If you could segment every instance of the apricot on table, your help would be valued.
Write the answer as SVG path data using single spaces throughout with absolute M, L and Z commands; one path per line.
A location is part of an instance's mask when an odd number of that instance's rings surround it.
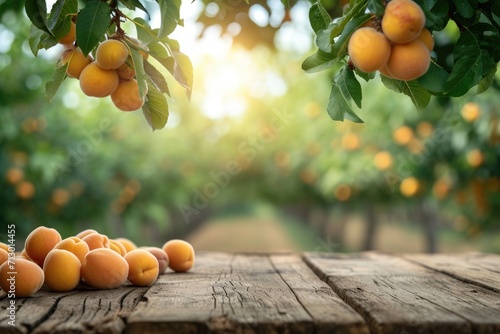
M 127 261 L 118 253 L 108 248 L 99 248 L 89 251 L 86 256 L 81 268 L 81 275 L 85 282 L 91 286 L 98 289 L 111 289 L 116 288 L 122 285 L 126 282 L 128 276 L 129 268 Z
M 120 242 L 125 248 L 127 252 L 132 251 L 130 250 L 136 249 L 138 248 L 136 244 L 132 241 L 126 238 L 120 237 L 121 238 L 116 238 L 113 240 Z
M 75 237 L 71 237 L 64 239 L 57 244 L 54 248 L 55 249 L 59 249 L 66 250 L 72 253 L 82 262 L 84 261 L 85 256 L 89 251 L 90 250 L 88 244 L 84 241 L 78 237 L 73 236 Z
M 39 226 L 30 233 L 27 238 L 25 242 L 25 248 L 26 252 L 30 259 L 37 263 L 41 267 L 43 267 L 43 263 L 48 253 L 62 240 L 61 236 L 58 231 L 52 228 L 48 228 L 44 226 Z
M 127 252 L 126 248 L 123 245 L 123 244 L 115 240 L 111 239 L 109 239 L 109 248 L 113 250 L 122 256 L 124 256 Z
M 54 249 L 49 252 L 44 263 L 43 270 L 45 278 L 45 283 L 52 291 L 68 291 L 73 290 L 77 286 L 81 279 L 81 263 L 78 257 L 70 251 L 62 249 Z
M 159 267 L 159 273 L 162 274 L 165 272 L 168 267 L 169 261 L 168 256 L 165 251 L 161 248 L 157 247 L 144 247 L 144 249 L 148 251 L 155 256 L 158 261 Z
M 76 234 L 76 238 L 77 237 L 81 239 L 87 235 L 93 233 L 97 233 L 99 232 L 93 229 L 86 229 L 82 231 L 80 231 L 80 232 Z
M 104 69 L 109 70 L 113 69 L 117 69 L 124 64 L 128 57 L 129 51 L 126 45 L 122 42 L 118 40 L 113 39 L 109 39 L 101 43 L 98 47 L 96 51 L 96 61 L 99 66 Z
M 9 257 L 9 253 L 5 250 L 1 248 L 0 249 L 0 265 L 7 261 Z
M 426 45 L 418 39 L 406 44 L 393 44 L 390 56 L 385 67 L 380 72 L 386 71 L 392 77 L 399 80 L 408 81 L 416 79 L 426 73 L 430 65 L 430 52 Z
M 15 275 L 15 295 L 17 298 L 22 297 L 29 297 L 38 291 L 42 286 L 44 282 L 44 273 L 41 267 L 29 260 L 21 258 L 14 258 L 15 271 L 15 274 L 13 274 L 8 262 L 4 262 L 0 267 L 0 288 L 6 292 L 10 290 L 11 283 L 8 279 Z
M 423 11 L 418 4 L 411 0 L 392 0 L 387 5 L 381 22 L 382 30 L 386 37 L 391 41 L 395 43 L 408 43 L 416 39 L 420 34 L 425 25 L 426 19 Z
M 130 79 L 132 80 L 121 81 L 118 86 L 116 90 L 111 95 L 111 99 L 115 106 L 119 109 L 123 111 L 133 111 L 138 109 L 142 107 L 145 101 L 144 97 L 140 97 L 138 84 L 135 79 Z
M 185 272 L 191 269 L 194 263 L 195 257 L 195 253 L 192 245 L 187 242 L 183 240 L 178 239 L 174 239 L 167 242 L 163 245 L 162 249 L 166 252 L 169 259 L 169 267 L 173 270 L 177 272 Z
M 356 30 L 352 35 L 348 43 L 348 52 L 350 59 L 356 68 L 367 73 L 375 71 L 384 66 L 390 57 L 391 47 L 387 38 L 381 33 L 372 28 L 367 27 L 363 27 Z
M 156 257 L 150 252 L 144 249 L 136 249 L 127 253 L 124 258 L 127 262 L 129 266 L 129 271 L 127 279 L 134 285 L 139 286 L 149 286 L 153 284 L 156 280 L 159 274 L 159 263 Z
M 118 86 L 119 82 L 119 78 L 116 70 L 109 70 L 103 69 L 94 61 L 85 67 L 81 73 L 80 78 L 80 85 L 81 89 L 86 96 L 97 97 L 105 97 L 111 95 L 115 91 Z
M 59 38 L 58 43 L 65 45 L 73 44 L 75 42 L 76 38 L 76 25 L 72 20 L 70 23 L 70 28 L 67 34 L 60 39 Z
M 105 235 L 95 232 L 97 233 L 91 233 L 81 239 L 88 245 L 90 251 L 98 248 L 110 248 L 109 241 L 108 237 Z
M 85 56 L 82 52 L 80 48 L 71 48 L 73 49 L 68 49 L 64 51 L 60 61 L 62 65 L 68 64 L 66 72 L 69 77 L 74 78 L 79 78 L 83 69 L 93 61 L 90 56 Z

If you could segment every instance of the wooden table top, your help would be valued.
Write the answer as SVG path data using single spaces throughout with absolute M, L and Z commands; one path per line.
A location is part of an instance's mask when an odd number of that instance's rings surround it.
M 369 252 L 348 254 L 332 253 L 280 254 L 252 254 L 198 253 L 194 268 L 188 273 L 165 272 L 149 289 L 127 286 L 112 290 L 92 290 L 83 286 L 71 292 L 57 293 L 43 289 L 31 297 L 16 300 L 16 327 L 9 325 L 7 320 L 9 301 L 5 293 L 0 293 L 0 333 L 252 333 L 500 333 L 500 255 L 473 253 L 454 255 L 394 255 Z

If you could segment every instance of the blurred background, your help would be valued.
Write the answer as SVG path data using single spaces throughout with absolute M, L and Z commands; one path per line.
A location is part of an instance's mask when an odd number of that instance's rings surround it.
M 356 113 L 367 123 L 333 122 L 326 113 L 332 72 L 304 74 L 300 63 L 314 51 L 314 38 L 308 22 L 309 1 L 292 1 L 286 10 L 279 0 L 252 0 L 250 6 L 242 0 L 214 1 L 203 0 L 183 2 L 184 26 L 173 33 L 194 64 L 195 82 L 190 102 L 183 89 L 171 80 L 170 117 L 165 129 L 152 132 L 140 112 L 124 113 L 117 110 L 109 100 L 84 97 L 76 80 L 68 78 L 50 104 L 44 97 L 45 83 L 49 81 L 63 50 L 57 47 L 34 57 L 27 42 L 29 23 L 22 9 L 23 1 L 1 0 L 0 11 L 0 236 L 6 236 L 8 224 L 15 224 L 19 251 L 27 234 L 40 224 L 58 229 L 65 238 L 90 227 L 111 237 L 128 237 L 139 245 L 161 245 L 172 237 L 190 240 L 197 250 L 246 251 L 297 251 L 347 252 L 373 249 L 397 252 L 448 252 L 471 251 L 500 252 L 500 106 L 499 75 L 491 89 L 480 95 L 471 94 L 455 99 L 433 98 L 425 113 L 416 111 L 408 97 L 387 90 L 378 78 L 363 84 L 363 108 Z M 436 43 L 447 44 L 457 37 L 451 28 L 436 35 Z M 331 0 L 326 4 L 333 16 L 341 13 L 341 1 Z M 126 26 L 132 36 L 134 27 Z M 152 26 L 158 18 L 152 15 Z

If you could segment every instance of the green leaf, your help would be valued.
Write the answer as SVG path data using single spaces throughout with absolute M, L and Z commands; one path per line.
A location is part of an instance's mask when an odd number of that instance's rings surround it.
M 339 86 L 343 95 L 350 99 L 354 100 L 359 109 L 361 108 L 362 98 L 362 93 L 361 86 L 354 74 L 354 71 L 348 66 L 346 66 L 338 73 L 336 82 Z
M 42 30 L 33 25 L 30 25 L 29 35 L 29 39 L 28 40 L 30 48 L 35 57 L 36 56 L 38 55 L 38 51 L 42 48 L 41 45 L 41 39 L 44 34 L 47 34 Z
M 158 91 L 159 91 L 168 95 L 170 95 L 168 84 L 165 78 L 162 73 L 147 61 L 144 61 L 143 64 L 144 65 L 144 69 L 146 73 L 154 84 Z
M 58 40 L 63 37 L 69 32 L 72 15 L 76 15 L 78 11 L 78 0 L 57 0 L 54 4 L 51 10 L 49 17 L 49 27 L 54 34 L 55 38 Z
M 289 8 L 290 6 L 289 1 L 291 0 L 281 0 L 282 3 L 285 8 Z M 250 0 L 245 0 L 245 1 L 248 5 L 248 1 Z
M 431 93 L 426 89 L 419 84 L 417 80 L 409 81 L 403 81 L 397 80 L 381 75 L 381 79 L 384 85 L 388 88 L 399 93 L 402 93 L 410 97 L 411 100 L 415 106 L 419 110 L 424 110 L 430 102 Z
M 424 75 L 417 79 L 420 85 L 429 90 L 436 93 L 440 93 L 445 91 L 445 84 L 450 74 L 447 71 L 432 60 L 430 66 L 428 70 Z
M 478 83 L 476 91 L 476 94 L 480 94 L 484 92 L 492 85 L 495 80 L 495 75 L 497 71 L 497 67 L 495 65 L 489 73 L 484 76 L 482 80 Z
M 167 58 L 170 57 L 170 53 L 163 43 L 159 42 L 153 42 L 148 45 L 149 49 L 149 53 L 155 57 L 163 58 Z
M 429 30 L 434 31 L 439 31 L 445 28 L 448 23 L 449 19 L 449 6 L 448 1 L 438 0 L 414 0 L 422 9 L 426 17 L 426 26 Z
M 310 56 L 305 59 L 302 64 L 302 69 L 307 72 L 310 73 L 318 72 L 332 67 L 337 61 L 335 56 L 330 53 L 328 53 L 318 50 L 317 52 Z
M 49 28 L 47 24 L 47 11 L 46 4 L 45 0 L 25 0 L 25 10 L 28 17 L 33 24 L 35 26 L 51 35 L 53 35 Z
M 309 18 L 310 24 L 314 32 L 317 33 L 321 30 L 326 29 L 332 21 L 331 17 L 323 6 L 319 0 L 311 6 L 309 10 Z
M 148 23 L 148 22 L 141 18 L 135 18 L 130 20 L 134 23 L 136 27 L 137 31 L 137 36 L 139 40 L 146 44 L 149 44 L 153 42 L 161 42 L 161 41 L 158 37 L 158 30 L 152 29 L 150 27 Z
M 466 93 L 481 80 L 482 68 L 483 64 L 481 51 L 477 37 L 468 30 L 463 30 L 454 48 L 454 54 L 455 62 L 452 70 L 444 88 L 447 95 L 456 97 L 464 95 Z
M 145 95 L 147 86 L 147 77 L 144 69 L 143 62 L 143 57 L 138 50 L 129 47 L 129 51 L 131 55 L 132 60 L 132 64 L 136 73 L 136 79 L 138 83 L 140 96 L 142 97 Z
M 67 76 L 66 72 L 68 64 L 65 64 L 65 65 L 58 67 L 54 73 L 50 81 L 46 83 L 45 87 L 46 89 L 45 94 L 45 98 L 50 102 L 57 92 L 61 84 L 65 79 Z
M 106 32 L 110 22 L 110 15 L 111 9 L 108 3 L 98 0 L 91 0 L 80 12 L 76 24 L 76 30 L 78 45 L 85 55 L 89 54 L 98 44 Z
M 149 14 L 147 10 L 142 3 L 138 0 L 120 0 L 120 4 L 121 3 L 129 9 L 132 10 L 136 10 L 134 9 L 138 8 L 143 11 L 149 16 Z
M 163 38 L 169 36 L 175 29 L 179 23 L 180 13 L 181 0 L 159 0 L 160 11 L 161 17 L 161 23 L 158 37 Z
M 173 55 L 174 63 L 173 71 L 171 72 L 174 78 L 177 82 L 187 90 L 188 99 L 190 99 L 192 90 L 193 80 L 193 69 L 192 64 L 188 56 L 179 51 L 172 51 Z
M 148 92 L 145 103 L 142 108 L 144 116 L 150 126 L 153 130 L 162 129 L 166 124 L 168 120 L 169 113 L 167 100 L 163 94 L 156 89 L 155 85 L 148 81 Z
M 472 18 L 475 14 L 475 9 L 470 5 L 468 1 L 464 0 L 452 0 L 455 5 L 459 14 L 465 18 Z
M 327 107 L 327 111 L 329 115 L 333 120 L 342 121 L 345 119 L 358 123 L 364 123 L 354 112 L 351 106 L 350 102 L 353 97 L 353 91 L 356 96 L 357 95 L 356 99 L 361 98 L 361 91 L 357 92 L 356 82 L 358 86 L 359 84 L 355 78 L 356 83 L 346 80 L 345 76 L 350 74 L 343 74 L 346 70 L 351 72 L 351 74 L 354 78 L 353 72 L 348 67 L 344 67 L 336 76 L 332 84 L 332 89 L 330 94 L 329 103 Z
M 368 0 L 367 3 L 368 10 L 378 16 L 382 16 L 383 15 L 385 11 L 385 7 L 384 2 L 386 1 L 378 0 Z
M 376 72 L 367 73 L 362 71 L 357 68 L 355 68 L 355 73 L 366 81 L 368 81 L 376 77 Z

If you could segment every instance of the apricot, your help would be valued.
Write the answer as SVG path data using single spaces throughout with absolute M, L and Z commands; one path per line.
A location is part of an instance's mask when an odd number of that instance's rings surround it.
M 393 159 L 390 153 L 386 151 L 379 151 L 374 157 L 374 164 L 376 168 L 382 171 L 386 170 L 392 167 L 393 163 Z
M 192 245 L 187 242 L 183 240 L 178 239 L 174 239 L 165 243 L 162 248 L 166 253 L 169 259 L 169 267 L 173 270 L 177 272 L 183 272 L 187 271 L 191 269 L 194 263 L 195 257 L 195 253 Z
M 98 248 L 88 252 L 86 256 L 81 268 L 82 277 L 86 283 L 95 288 L 100 289 L 111 289 L 116 288 L 124 284 L 127 279 L 129 270 L 127 261 L 123 257 L 113 250 L 106 248 Z
M 87 229 L 85 230 L 84 230 L 78 233 L 76 236 L 77 237 L 81 239 L 89 234 L 94 233 L 99 233 L 96 230 L 92 229 Z
M 120 41 L 114 39 L 110 39 L 103 42 L 99 45 L 96 51 L 96 61 L 99 66 L 103 69 L 110 70 L 117 69 L 124 64 L 128 57 L 129 51 L 126 45 Z
M 108 237 L 105 235 L 95 232 L 97 233 L 91 233 L 81 239 L 88 245 L 90 251 L 98 248 L 110 248 L 109 241 Z
M 8 183 L 13 185 L 17 184 L 23 180 L 24 178 L 24 173 L 22 169 L 15 167 L 13 167 L 8 169 L 5 175 L 5 177 Z
M 142 107 L 146 98 L 140 97 L 138 84 L 135 79 L 130 79 L 132 80 L 123 81 L 119 83 L 118 87 L 112 95 L 111 93 L 111 99 L 115 106 L 119 109 L 123 111 L 133 111 L 138 109 Z
M 478 149 L 474 149 L 470 151 L 469 151 L 466 156 L 466 160 L 469 165 L 474 168 L 476 168 L 480 166 L 484 163 L 484 154 Z
M 135 75 L 136 74 L 135 70 L 126 63 L 125 63 L 117 69 L 117 71 L 118 75 L 121 80 L 128 80 L 132 79 Z
M 366 27 L 362 27 L 355 31 L 350 38 L 348 45 L 348 52 L 350 59 L 356 68 L 364 72 L 373 72 L 384 66 L 390 57 L 391 47 L 387 38 L 381 33 L 372 28 Z
M 40 266 L 29 260 L 21 258 L 16 258 L 13 260 L 15 268 L 14 270 L 10 269 L 9 262 L 4 262 L 0 267 L 0 288 L 6 292 L 15 289 L 15 297 L 28 297 L 34 294 L 42 287 L 44 280 L 44 273 Z M 9 280 L 13 276 L 13 281 Z M 16 274 L 12 274 L 13 271 Z
M 418 4 L 410 0 L 392 0 L 387 4 L 384 15 L 381 22 L 382 30 L 386 37 L 391 41 L 395 43 L 408 43 L 416 39 L 421 33 L 425 25 L 426 19 L 423 11 Z
M 418 39 L 406 44 L 393 44 L 389 59 L 383 71 L 387 71 L 388 74 L 394 78 L 399 80 L 408 81 L 416 79 L 426 73 L 430 65 L 430 54 L 429 49 Z
M 86 96 L 97 97 L 105 97 L 110 95 L 117 89 L 119 82 L 119 78 L 116 70 L 109 70 L 103 69 L 94 61 L 85 67 L 81 73 L 80 78 L 80 85 L 81 89 Z
M 7 252 L 9 252 L 9 247 L 6 243 L 0 242 L 0 249 L 2 249 L 6 251 Z
M 166 271 L 167 267 L 168 269 L 169 260 L 168 256 L 164 250 L 158 247 L 144 247 L 144 249 L 148 251 L 155 256 L 158 262 L 159 266 L 159 273 L 162 274 Z
M 79 78 L 84 68 L 92 62 L 92 58 L 89 56 L 86 57 L 78 47 L 73 49 L 68 49 L 64 51 L 60 61 L 62 65 L 68 64 L 66 72 L 68 77 L 75 78 Z
M 111 239 L 109 241 L 109 248 L 113 250 L 122 256 L 124 256 L 127 252 L 126 248 L 123 245 L 123 244 L 115 240 Z
M 30 257 L 28 255 L 25 248 L 23 248 L 22 252 L 21 250 L 21 254 L 20 256 L 25 258 L 26 259 L 27 259 L 31 261 L 32 261 Z
M 429 50 L 430 51 L 432 51 L 434 47 L 435 44 L 433 35 L 431 33 L 427 28 L 424 28 L 421 33 L 418 37 L 418 39 L 424 43 Z
M 480 107 L 477 103 L 473 102 L 468 102 L 462 107 L 461 111 L 461 115 L 464 120 L 470 123 L 476 121 L 479 116 L 481 112 L 480 111 Z
M 77 286 L 81 279 L 81 263 L 79 258 L 70 251 L 62 249 L 54 249 L 49 252 L 46 258 L 43 266 L 43 270 L 45 278 L 45 283 L 52 291 L 68 291 L 73 290 Z
M 9 257 L 9 253 L 5 250 L 0 248 L 0 265 L 7 261 Z
M 76 25 L 72 20 L 70 23 L 70 28 L 67 34 L 60 39 L 59 38 L 58 43 L 65 45 L 73 44 L 75 42 L 76 38 Z
M 403 179 L 400 185 L 400 191 L 403 196 L 408 197 L 412 197 L 416 195 L 419 191 L 421 186 L 419 180 L 414 177 L 408 177 L 404 179 Z
M 62 240 L 61 236 L 58 231 L 52 228 L 48 228 L 44 226 L 39 226 L 30 233 L 27 238 L 25 242 L 25 248 L 26 252 L 30 259 L 42 267 L 45 259 L 48 253 Z
M 127 253 L 124 258 L 127 262 L 129 266 L 129 271 L 127 279 L 134 285 L 139 286 L 149 286 L 153 284 L 156 280 L 159 274 L 159 263 L 156 257 L 150 252 L 144 249 L 136 249 Z
M 132 250 L 137 249 L 137 245 L 133 242 L 131 240 L 121 237 L 123 238 L 119 238 L 113 239 L 121 243 L 125 248 L 127 252 L 130 252 Z
M 34 186 L 31 182 L 27 181 L 21 181 L 21 182 L 17 184 L 15 189 L 18 197 L 23 200 L 28 200 L 32 198 L 35 194 L 36 190 Z
M 55 249 L 67 250 L 68 251 L 72 253 L 79 259 L 81 263 L 84 261 L 85 255 L 90 251 L 89 247 L 87 243 L 81 239 L 77 237 L 70 237 L 65 239 L 64 239 L 57 244 L 54 248 Z

